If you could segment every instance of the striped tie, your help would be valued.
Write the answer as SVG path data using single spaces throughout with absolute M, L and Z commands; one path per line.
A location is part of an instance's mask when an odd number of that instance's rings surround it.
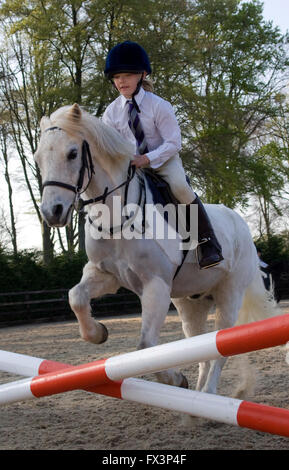
M 136 139 L 139 154 L 142 155 L 148 152 L 148 149 L 145 136 L 142 127 L 138 114 L 138 113 L 133 102 L 129 101 L 128 102 L 129 106 L 129 110 L 128 113 L 129 119 L 128 123 Z

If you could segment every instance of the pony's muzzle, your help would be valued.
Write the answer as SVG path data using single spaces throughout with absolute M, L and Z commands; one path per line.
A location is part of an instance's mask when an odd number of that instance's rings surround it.
M 55 204 L 57 205 L 53 206 L 52 210 L 53 216 L 57 217 L 55 218 L 60 218 L 62 216 L 63 210 L 63 205 L 61 204 Z
M 43 218 L 47 223 L 49 226 L 54 227 L 63 227 L 69 222 L 70 218 L 71 210 L 72 206 L 71 205 L 67 208 L 66 209 L 62 203 L 57 203 L 48 208 L 45 204 L 41 204 L 41 213 Z

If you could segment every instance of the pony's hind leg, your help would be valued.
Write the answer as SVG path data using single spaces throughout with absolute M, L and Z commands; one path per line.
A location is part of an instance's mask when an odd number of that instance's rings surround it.
M 138 349 L 142 349 L 154 346 L 158 344 L 160 331 L 164 323 L 171 302 L 170 295 L 170 288 L 164 280 L 158 277 L 154 277 L 152 280 L 145 284 L 141 298 L 142 310 L 142 320 L 141 335 L 138 347 Z M 188 383 L 184 375 L 174 369 L 169 369 L 167 370 L 156 373 L 158 381 L 166 384 L 188 388 Z
M 228 328 L 234 326 L 237 320 L 239 311 L 242 305 L 244 293 L 239 290 L 233 282 L 222 284 L 214 294 L 216 300 L 217 310 L 216 308 L 215 330 L 219 330 Z M 217 393 L 217 388 L 220 376 L 227 359 L 226 357 L 210 361 L 210 369 L 205 383 L 202 389 L 202 391 L 209 393 Z
M 202 296 L 188 297 L 176 299 L 171 299 L 176 308 L 181 319 L 183 331 L 187 338 L 206 333 L 206 323 L 208 314 L 214 303 L 213 298 L 208 295 Z M 199 373 L 196 390 L 201 390 L 205 384 L 210 367 L 210 361 L 206 361 L 199 363 Z
M 115 278 L 111 274 L 100 271 L 92 262 L 88 262 L 84 267 L 81 281 L 69 291 L 69 303 L 78 320 L 81 337 L 86 341 L 98 344 L 105 342 L 108 336 L 107 328 L 101 323 L 94 320 L 91 315 L 90 299 L 109 293 L 115 293 L 119 287 L 119 286 Z

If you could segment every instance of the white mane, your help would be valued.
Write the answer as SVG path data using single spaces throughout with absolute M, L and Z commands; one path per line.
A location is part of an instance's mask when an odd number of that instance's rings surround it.
M 99 157 L 110 158 L 116 163 L 121 159 L 131 159 L 135 152 L 134 146 L 123 138 L 115 129 L 108 126 L 99 119 L 85 111 L 77 105 L 71 106 L 63 106 L 50 115 L 50 126 L 57 126 L 61 128 L 71 135 L 81 135 L 86 137 L 93 145 Z

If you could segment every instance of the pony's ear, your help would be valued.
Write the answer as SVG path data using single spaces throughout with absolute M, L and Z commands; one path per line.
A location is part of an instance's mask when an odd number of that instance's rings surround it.
M 81 110 L 78 104 L 76 102 L 71 108 L 69 111 L 69 116 L 74 120 L 80 120 L 81 116 Z
M 51 125 L 51 122 L 49 117 L 45 116 L 43 116 L 40 121 L 40 128 L 41 132 L 42 132 Z

